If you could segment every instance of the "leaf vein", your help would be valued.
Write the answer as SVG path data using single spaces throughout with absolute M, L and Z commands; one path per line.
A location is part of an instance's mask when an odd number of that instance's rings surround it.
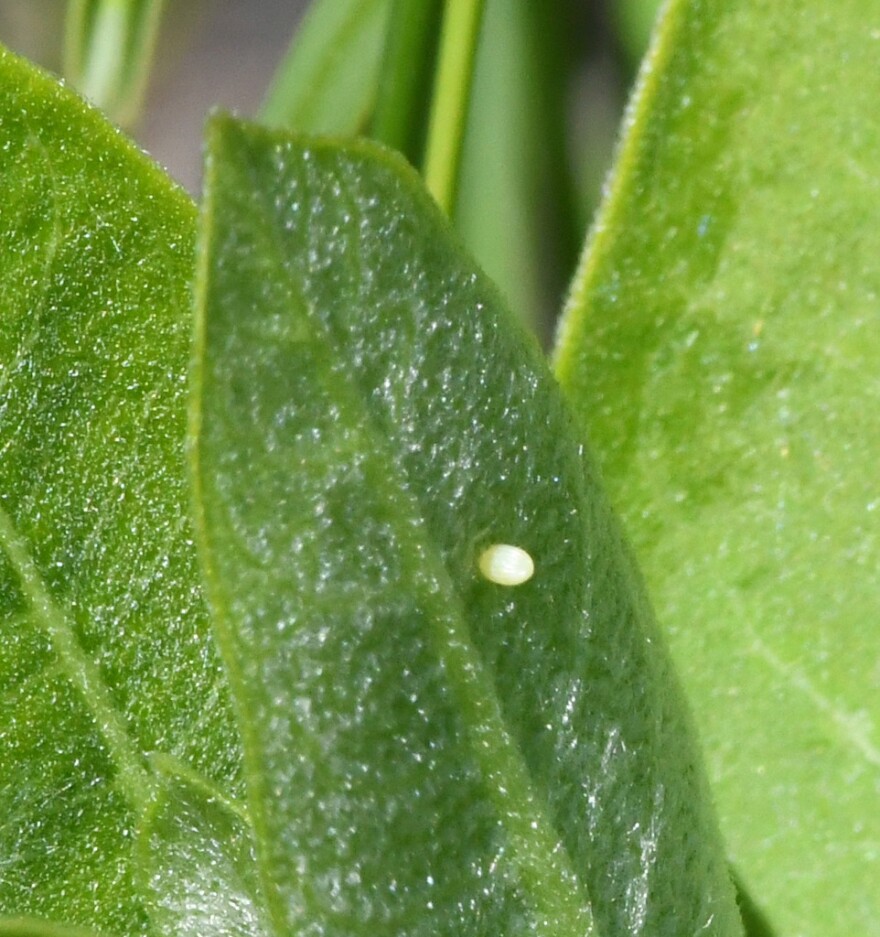
M 129 734 L 124 719 L 114 705 L 110 692 L 97 665 L 82 648 L 68 615 L 52 596 L 29 550 L 28 545 L 5 509 L 0 505 L 0 544 L 19 578 L 24 595 L 30 606 L 34 620 L 50 638 L 66 676 L 78 691 L 90 711 L 118 769 L 122 789 L 135 809 L 143 807 L 149 798 L 151 787 L 149 775 Z
M 783 660 L 752 630 L 752 642 L 748 648 L 751 653 L 765 662 L 789 684 L 800 692 L 821 712 L 828 718 L 837 730 L 842 741 L 856 750 L 873 766 L 880 767 L 880 750 L 870 737 L 870 730 L 865 724 L 865 719 L 841 706 L 817 688 L 805 673 L 794 665 Z

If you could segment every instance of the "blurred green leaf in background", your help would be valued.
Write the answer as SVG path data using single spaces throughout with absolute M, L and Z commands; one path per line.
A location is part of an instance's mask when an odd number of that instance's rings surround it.
M 385 34 L 392 0 L 316 0 L 309 7 L 305 18 L 275 76 L 261 110 L 261 118 L 267 125 L 313 132 L 355 134 L 365 129 L 376 100 Z
M 144 917 L 129 865 L 133 827 L 152 790 L 143 752 L 162 750 L 229 789 L 237 775 L 238 743 L 201 593 L 190 526 L 184 460 L 186 365 L 189 351 L 194 209 L 189 199 L 96 112 L 59 84 L 5 51 L 0 52 L 0 173 L 4 192 L 0 214 L 0 618 L 0 904 L 6 913 L 35 914 L 121 933 L 139 933 Z
M 133 126 L 141 113 L 166 0 L 69 0 L 66 17 L 64 47 L 64 72 L 80 92 L 121 126 Z

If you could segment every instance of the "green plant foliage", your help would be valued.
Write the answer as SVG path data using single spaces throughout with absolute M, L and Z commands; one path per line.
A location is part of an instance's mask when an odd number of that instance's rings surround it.
M 487 0 L 477 57 L 473 90 L 463 144 L 461 176 L 454 214 L 455 224 L 470 251 L 502 291 L 515 312 L 545 339 L 552 333 L 562 282 L 557 282 L 559 255 L 567 253 L 564 278 L 568 278 L 583 237 L 580 231 L 573 235 L 574 222 L 561 207 L 563 196 L 572 196 L 564 154 L 566 135 L 563 126 L 563 96 L 569 56 L 564 42 L 572 20 L 567 4 L 537 4 L 530 0 Z M 548 309 L 548 292 L 552 294 L 552 311 Z
M 370 128 L 370 137 L 401 152 L 415 166 L 421 165 L 428 117 L 425 101 L 429 100 L 434 80 L 436 49 L 442 22 L 443 0 L 392 0 L 389 11 L 377 100 Z
M 104 120 L 63 87 L 6 52 L 0 52 L 0 318 L 0 863 L 0 914 L 41 916 L 128 934 L 141 934 L 144 916 L 131 877 L 129 858 L 134 824 L 155 786 L 141 753 L 164 750 L 227 788 L 237 772 L 237 742 L 201 596 L 188 519 L 183 449 L 194 216 L 191 202 Z
M 437 52 L 436 69 L 421 172 L 426 186 L 441 209 L 449 218 L 454 216 L 460 173 L 461 156 L 472 94 L 473 79 L 484 16 L 485 0 L 445 0 Z
M 462 250 L 430 198 L 403 161 L 370 144 L 306 142 L 219 117 L 210 126 L 197 293 L 197 339 L 191 424 L 198 524 L 208 588 L 244 741 L 246 782 L 259 870 L 274 934 L 628 935 L 738 934 L 739 924 L 682 705 L 627 556 L 542 356 Z M 514 588 L 481 577 L 477 557 L 496 541 L 524 547 L 535 560 L 534 578 Z
M 122 126 L 131 126 L 139 117 L 147 85 L 165 0 L 69 0 L 66 20 L 64 50 L 64 73 L 81 92 Z
M 660 8 L 660 0 L 615 0 L 610 5 L 610 14 L 623 49 L 634 67 L 640 62 L 648 46 L 652 30 Z
M 878 123 L 880 23 L 860 2 L 714 5 L 696 1 L 671 4 L 634 103 L 613 189 L 594 232 L 561 335 L 558 371 L 600 455 L 602 473 L 627 526 L 698 716 L 730 855 L 746 886 L 779 934 L 830 937 L 880 933 L 880 815 L 879 811 L 880 561 L 878 462 L 880 458 L 880 336 L 877 313 L 880 290 L 880 127 Z
M 0 937 L 110 937 L 106 934 L 100 935 L 96 932 L 37 919 L 16 918 L 18 919 L 0 919 Z
M 156 934 L 183 937 L 265 937 L 271 933 L 264 918 L 265 903 L 257 879 L 250 822 L 241 805 L 225 798 L 196 775 L 181 771 L 178 764 L 159 757 L 152 760 L 152 767 L 165 781 L 152 799 L 137 838 L 136 852 L 139 883 L 152 928 Z
M 455 214 L 456 224 L 473 254 L 501 289 L 518 315 L 537 327 L 540 301 L 535 199 L 540 189 L 535 175 L 539 169 L 542 141 L 536 131 L 540 128 L 538 70 L 533 39 L 530 32 L 529 0 L 487 0 L 484 27 L 477 59 L 472 102 L 464 141 L 461 175 Z
M 312 132 L 355 134 L 367 125 L 377 96 L 390 0 L 316 0 L 309 8 L 304 21 L 276 75 L 261 111 L 261 117 L 268 125 Z

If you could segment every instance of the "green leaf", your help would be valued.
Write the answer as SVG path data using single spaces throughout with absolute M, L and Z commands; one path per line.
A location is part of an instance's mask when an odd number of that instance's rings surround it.
M 160 757 L 152 761 L 154 769 L 165 781 L 146 813 L 136 841 L 142 887 L 151 922 L 157 933 L 185 937 L 266 937 L 270 932 L 263 918 L 264 901 L 257 880 L 250 821 L 240 805 L 222 797 L 216 789 L 206 786 L 202 780 L 168 759 Z
M 669 8 L 634 102 L 614 184 L 584 259 L 561 336 L 558 371 L 600 455 L 601 469 L 635 546 L 697 714 L 730 853 L 743 882 L 780 934 L 832 937 L 876 932 L 878 919 L 880 738 L 878 734 L 880 543 L 877 532 L 880 401 L 877 298 L 880 293 L 880 156 L 878 30 L 858 0 L 829 3 L 715 5 L 675 1 Z
M 219 117 L 210 127 L 197 302 L 197 343 L 191 423 L 199 536 L 215 620 L 239 715 L 260 874 L 275 934 L 523 934 L 740 933 L 687 720 L 629 561 L 542 357 L 457 242 L 432 200 L 402 160 L 368 143 L 305 142 Z M 517 587 L 498 586 L 478 573 L 478 557 L 492 542 L 519 545 L 535 559 L 534 579 Z
M 105 934 L 101 935 L 95 932 L 39 919 L 22 918 L 14 919 L 0 919 L 0 937 L 109 937 Z
M 164 0 L 69 0 L 64 43 L 65 75 L 81 92 L 122 126 L 130 126 L 135 123 L 141 112 L 165 4 Z
M 354 134 L 366 127 L 377 94 L 387 18 L 391 0 L 316 0 L 310 6 L 285 58 L 278 70 L 260 113 L 261 118 L 267 125 L 313 132 Z
M 202 599 L 189 522 L 183 451 L 194 218 L 192 203 L 100 116 L 62 86 L 6 52 L 0 51 L 0 322 L 0 839 L 0 914 L 46 917 L 127 934 L 142 933 L 145 921 L 130 871 L 131 831 L 154 786 L 142 753 L 167 751 L 228 789 L 238 770 L 237 739 Z
M 536 87 L 536 50 L 530 29 L 529 0 L 511 3 L 507 0 L 487 0 L 483 33 L 477 57 L 472 100 L 462 154 L 461 178 L 456 202 L 455 223 L 472 253 L 502 290 L 514 310 L 533 327 L 537 327 L 539 260 L 533 233 L 537 231 L 533 195 L 536 189 L 540 147 L 544 141 L 537 134 L 539 93 Z

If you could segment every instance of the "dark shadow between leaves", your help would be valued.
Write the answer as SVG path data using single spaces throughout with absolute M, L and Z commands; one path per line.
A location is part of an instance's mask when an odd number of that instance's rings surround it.
M 778 937 L 769 921 L 750 895 L 736 870 L 732 870 L 732 876 L 736 892 L 736 899 L 744 927 L 745 937 Z

